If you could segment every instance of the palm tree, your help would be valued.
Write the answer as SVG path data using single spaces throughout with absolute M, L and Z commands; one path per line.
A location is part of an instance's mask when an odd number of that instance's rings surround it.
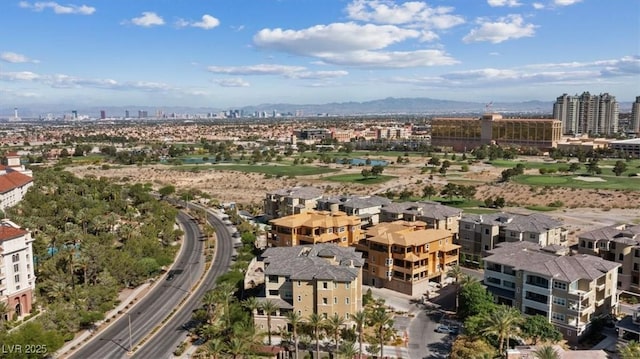
M 2 330 L 4 326 L 5 320 L 5 316 L 9 314 L 10 310 L 9 307 L 6 302 L 0 302 L 0 330 Z
M 271 321 L 271 317 L 273 313 L 277 311 L 279 308 L 275 303 L 270 300 L 265 300 L 265 301 L 261 303 L 260 308 L 264 311 L 267 318 L 268 341 L 268 345 L 272 345 Z
M 211 322 L 212 320 L 213 309 L 217 303 L 218 299 L 218 297 L 214 291 L 215 290 L 210 290 L 206 292 L 202 298 L 203 305 L 205 306 L 207 313 L 207 321 Z
M 639 358 L 640 356 L 640 343 L 636 341 L 631 341 L 624 346 L 620 346 L 619 345 L 618 350 L 622 359 L 630 359 Z
M 363 349 L 363 341 L 364 329 L 366 325 L 367 316 L 365 310 L 361 310 L 351 315 L 351 317 L 356 325 L 356 330 L 358 334 L 358 349 L 359 359 L 363 358 L 362 357 Z
M 298 328 L 302 322 L 302 317 L 298 313 L 294 311 L 286 312 L 286 316 L 291 326 L 294 343 L 295 349 L 295 359 L 298 359 L 299 355 L 299 347 Z
M 336 313 L 334 315 L 328 318 L 326 322 L 327 329 L 328 333 L 332 334 L 335 342 L 335 353 L 337 353 L 339 346 L 340 331 L 345 322 L 344 318 Z
M 205 354 L 210 355 L 212 359 L 217 359 L 220 354 L 224 353 L 225 347 L 225 345 L 223 341 L 219 338 L 214 338 L 209 340 L 204 348 Z
M 554 347 L 550 345 L 545 345 L 536 349 L 533 353 L 536 359 L 560 359 L 560 357 L 558 353 Z
M 379 307 L 371 314 L 370 321 L 375 329 L 377 339 L 380 346 L 380 357 L 384 358 L 384 345 L 387 337 L 388 331 L 393 325 L 393 321 L 391 315 L 387 313 L 384 307 Z
M 324 325 L 324 318 L 320 315 L 316 313 L 311 313 L 307 321 L 309 325 L 313 332 L 316 345 L 316 358 L 319 358 L 320 344 L 319 339 L 321 331 Z
M 229 353 L 235 359 L 245 354 L 249 351 L 250 347 L 249 348 L 249 343 L 244 340 L 244 338 L 238 337 L 232 337 L 227 344 L 227 349 Z
M 483 321 L 485 324 L 485 328 L 481 333 L 496 335 L 499 341 L 499 353 L 503 353 L 504 343 L 518 328 L 518 324 L 522 321 L 521 313 L 514 308 L 503 305 L 499 305 L 497 309 L 483 315 Z
M 215 289 L 216 294 L 218 299 L 217 302 L 222 302 L 224 305 L 224 313 L 226 326 L 229 327 L 231 326 L 230 319 L 230 311 L 229 307 L 233 299 L 233 295 L 235 291 L 235 287 L 232 283 L 224 282 L 217 285 Z
M 257 299 L 256 297 L 248 297 L 243 301 L 242 305 L 251 312 L 252 318 L 254 315 L 256 310 L 260 308 L 260 303 Z
M 340 346 L 337 352 L 339 358 L 348 359 L 353 359 L 358 353 L 354 345 L 355 343 L 352 341 L 348 341 L 340 345 Z
M 454 265 L 446 274 L 447 278 L 452 278 L 454 279 L 454 283 L 456 287 L 456 293 L 455 310 L 457 314 L 459 304 L 460 282 L 461 279 L 464 275 L 460 266 L 458 265 Z

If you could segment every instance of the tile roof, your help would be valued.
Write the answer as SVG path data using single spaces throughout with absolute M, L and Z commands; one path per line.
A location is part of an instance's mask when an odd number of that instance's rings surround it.
M 348 208 L 361 209 L 374 207 L 388 205 L 392 203 L 391 200 L 385 197 L 378 196 L 372 195 L 374 196 L 346 195 L 337 196 L 324 197 L 319 200 L 319 202 L 330 204 L 338 204 Z
M 403 213 L 441 220 L 453 217 L 458 216 L 462 213 L 461 209 L 443 205 L 437 202 L 425 201 L 421 201 L 419 202 L 412 202 L 392 203 L 383 207 L 381 212 L 398 213 Z
M 418 246 L 442 239 L 452 237 L 451 231 L 441 229 L 422 229 L 416 230 L 411 226 L 407 226 L 407 222 L 397 221 L 390 223 L 382 223 L 374 226 L 367 230 L 366 234 L 367 236 L 366 240 L 372 242 L 391 245 L 392 244 L 403 246 Z M 450 246 L 448 250 L 456 249 Z
M 21 228 L 17 228 L 7 225 L 3 223 L 3 224 L 0 225 L 0 242 L 13 239 L 28 234 L 28 231 L 25 230 Z
M 514 267 L 514 270 L 522 270 L 534 273 L 566 282 L 572 282 L 579 279 L 595 280 L 604 274 L 620 266 L 620 264 L 605 260 L 599 257 L 589 255 L 559 256 L 541 251 L 542 247 L 537 244 L 528 242 L 506 242 L 499 244 L 494 250 L 489 251 L 490 255 L 484 259 L 485 261 Z
M 484 214 L 480 215 L 476 214 L 466 214 L 462 216 L 462 222 L 473 222 L 477 224 L 486 224 L 503 227 L 506 230 L 521 232 L 544 233 L 552 229 L 561 228 L 563 224 L 562 222 L 544 214 L 535 213 L 526 215 L 501 212 L 500 213 Z
M 14 189 L 25 185 L 34 180 L 31 177 L 15 171 L 6 173 L 5 175 L 0 175 L 0 193 L 6 193 Z
M 626 225 L 614 225 L 600 228 L 580 234 L 578 239 L 584 239 L 597 241 L 600 240 L 606 240 L 633 245 L 640 243 L 640 225 Z
M 350 224 L 355 225 L 360 224 L 361 221 L 359 217 L 355 216 L 349 216 L 343 212 L 338 212 L 332 213 L 325 211 L 310 211 L 271 220 L 268 222 L 272 225 L 294 228 L 305 226 L 313 228 L 318 227 L 324 228 L 345 226 Z
M 341 247 L 334 244 L 316 244 L 290 247 L 276 247 L 268 248 L 263 254 L 265 266 L 265 275 L 289 276 L 293 280 L 329 280 L 341 282 L 350 282 L 357 278 L 360 268 L 365 264 L 361 252 L 356 252 L 354 247 Z

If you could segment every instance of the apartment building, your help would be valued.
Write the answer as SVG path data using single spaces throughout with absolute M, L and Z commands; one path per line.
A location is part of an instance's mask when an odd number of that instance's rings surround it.
M 304 186 L 306 187 L 296 187 L 267 192 L 263 207 L 265 215 L 269 218 L 278 218 L 294 214 L 302 213 L 316 208 L 317 200 L 321 198 L 323 194 L 322 190 L 317 188 Z
M 34 299 L 35 281 L 36 279 L 34 274 L 32 244 L 34 240 L 31 236 L 31 233 L 26 230 L 21 228 L 16 224 L 6 219 L 0 220 L 0 301 L 6 303 L 9 311 L 4 319 L 13 319 L 29 314 L 32 309 L 32 304 Z
M 445 229 L 427 229 L 424 222 L 415 222 L 397 221 L 390 223 L 381 223 L 366 230 L 365 237 L 355 245 L 357 251 L 362 252 L 366 262 L 363 271 L 363 277 L 364 283 L 374 286 L 388 288 L 412 296 L 421 295 L 427 291 L 429 281 L 440 282 L 450 267 L 458 264 L 458 245 L 453 244 L 453 234 Z
M 362 309 L 362 269 L 364 262 L 362 256 L 351 247 L 347 248 L 331 244 L 318 244 L 292 247 L 268 248 L 262 255 L 260 259 L 264 266 L 264 295 L 258 297 L 258 301 L 271 301 L 280 309 L 271 317 L 273 331 L 279 328 L 287 328 L 287 321 L 285 316 L 288 311 L 295 311 L 303 318 L 308 318 L 310 314 L 316 313 L 326 318 L 336 314 L 348 320 L 350 315 Z M 259 309 L 254 317 L 256 325 L 262 330 L 267 330 L 267 316 Z
M 618 130 L 618 117 L 619 113 L 618 104 L 615 97 L 607 93 L 596 95 L 592 95 L 588 92 L 584 92 L 580 95 L 571 96 L 564 94 L 556 99 L 553 108 L 553 115 L 555 119 L 562 122 L 562 134 L 614 135 Z
M 27 191 L 33 184 L 33 179 L 29 176 L 5 166 L 0 165 L 0 210 L 4 210 L 15 205 L 22 200 Z
M 489 291 L 493 293 L 498 303 L 510 305 L 518 309 L 525 315 L 543 315 L 572 343 L 576 343 L 588 328 L 592 318 L 613 313 L 617 305 L 617 293 L 616 284 L 618 276 L 617 268 L 621 265 L 592 255 L 581 254 L 573 256 L 565 255 L 569 251 L 559 246 L 551 246 L 543 247 L 536 243 L 524 242 L 502 243 L 492 250 L 484 260 L 484 283 Z
M 345 195 L 340 196 L 331 196 L 323 197 L 317 201 L 317 209 L 327 211 L 341 211 L 353 216 L 357 216 L 361 219 L 363 228 L 380 223 L 381 209 L 385 206 L 391 205 L 392 201 L 385 197 L 375 196 Z
M 563 226 L 562 222 L 546 215 L 537 213 L 525 215 L 524 214 L 500 213 L 478 215 L 472 214 L 463 215 L 459 222 L 459 231 L 456 243 L 461 245 L 461 262 L 469 264 L 478 264 L 481 258 L 487 255 L 498 243 L 526 241 L 538 244 L 542 246 L 557 245 L 562 245 L 566 244 L 568 232 Z
M 621 224 L 609 226 L 582 233 L 578 236 L 578 252 L 598 256 L 604 259 L 621 264 L 618 270 L 618 279 L 617 284 L 618 290 L 630 291 L 640 293 L 640 225 Z
M 445 229 L 452 232 L 454 236 L 458 234 L 458 230 L 459 222 L 462 217 L 462 210 L 457 208 L 447 206 L 436 202 L 421 201 L 419 202 L 412 202 L 392 203 L 384 206 L 381 210 L 381 221 L 386 222 L 391 222 L 399 220 L 410 221 L 421 221 L 426 223 L 428 228 L 439 229 Z
M 505 146 L 532 147 L 543 149 L 555 148 L 562 135 L 562 125 L 560 121 L 552 119 L 506 119 L 498 114 L 487 113 L 480 118 L 435 118 L 431 121 L 432 131 L 431 142 L 433 146 L 451 148 L 456 151 L 467 151 L 485 144 L 495 143 Z
M 351 216 L 339 211 L 317 211 L 313 210 L 280 218 L 274 219 L 269 222 L 271 229 L 267 234 L 267 246 L 282 247 L 295 246 L 305 244 L 332 243 L 345 247 L 349 246 L 361 239 L 363 235 L 361 227 L 361 219 L 356 216 Z

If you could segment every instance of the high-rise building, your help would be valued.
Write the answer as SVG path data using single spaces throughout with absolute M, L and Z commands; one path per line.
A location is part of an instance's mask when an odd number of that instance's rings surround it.
M 101 110 L 100 113 L 100 119 L 104 119 L 102 120 L 106 119 L 106 112 L 105 110 Z
M 592 96 L 589 92 L 585 92 L 580 95 L 571 96 L 564 94 L 556 99 L 553 109 L 554 118 L 562 122 L 562 130 L 564 134 L 574 135 L 578 134 L 601 135 L 612 135 L 618 132 L 618 104 L 615 97 L 607 93 Z
M 634 103 L 632 104 L 631 121 L 630 132 L 632 132 L 636 134 L 636 136 L 640 136 L 640 96 L 637 96 Z

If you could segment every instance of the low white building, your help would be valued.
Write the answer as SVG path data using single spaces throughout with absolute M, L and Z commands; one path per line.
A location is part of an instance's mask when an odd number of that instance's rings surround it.
M 34 240 L 30 232 L 20 227 L 16 224 L 6 219 L 0 220 L 0 301 L 7 303 L 9 310 L 6 316 L 9 319 L 26 315 L 31 313 L 36 279 L 34 274 L 32 244 Z

